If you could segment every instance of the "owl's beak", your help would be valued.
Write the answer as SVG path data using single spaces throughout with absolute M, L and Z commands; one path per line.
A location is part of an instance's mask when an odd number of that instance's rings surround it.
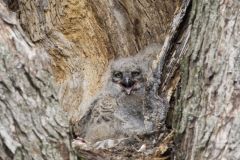
M 132 88 L 128 89 L 127 87 L 125 90 L 128 95 L 130 95 L 132 90 Z
M 135 83 L 135 82 L 130 79 L 129 77 L 125 77 L 121 83 L 121 85 L 128 95 L 130 95 L 132 90 Z

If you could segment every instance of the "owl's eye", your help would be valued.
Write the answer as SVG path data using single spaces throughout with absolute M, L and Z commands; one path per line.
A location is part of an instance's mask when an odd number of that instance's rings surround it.
M 131 73 L 133 77 L 139 76 L 140 75 L 140 71 L 134 71 Z
M 120 72 L 114 72 L 113 76 L 117 78 L 122 78 L 122 73 Z

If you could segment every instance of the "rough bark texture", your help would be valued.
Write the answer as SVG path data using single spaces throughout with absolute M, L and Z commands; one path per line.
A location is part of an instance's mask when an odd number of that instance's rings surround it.
M 52 83 L 53 76 L 52 75 L 50 61 L 49 57 L 44 50 L 33 45 L 27 38 L 22 31 L 15 13 L 9 12 L 1 0 L 0 3 L 0 74 L 0 159 L 5 160 L 18 159 L 16 160 L 24 159 L 28 160 L 33 159 L 43 159 L 47 160 L 54 159 L 62 160 L 75 159 L 70 149 L 69 131 L 67 115 L 60 106 L 55 89 Z
M 188 25 L 191 25 L 191 37 L 187 53 L 181 64 L 181 69 L 183 73 L 179 90 L 178 89 L 179 99 L 175 111 L 175 125 L 178 135 L 176 139 L 178 144 L 176 159 L 194 159 L 198 160 L 211 159 L 224 159 L 233 160 L 240 159 L 240 118 L 239 114 L 240 106 L 240 47 L 239 39 L 240 35 L 240 25 L 239 14 L 240 2 L 236 0 L 230 1 L 224 1 L 216 0 L 214 1 L 204 0 L 202 1 L 193 1 L 192 8 L 190 13 L 191 17 Z
M 8 107 L 14 110 L 18 106 L 23 106 L 16 110 L 19 119 L 15 118 L 19 125 L 19 130 L 15 135 L 6 129 L 7 122 L 2 134 L 3 140 L 2 145 L 5 150 L 2 150 L 3 158 L 11 157 L 30 159 L 71 159 L 68 141 L 68 129 L 67 118 L 71 117 L 84 111 L 87 103 L 95 95 L 102 85 L 101 78 L 108 65 L 109 61 L 118 57 L 123 57 L 134 54 L 147 45 L 151 43 L 158 42 L 163 43 L 164 39 L 170 28 L 170 24 L 175 12 L 177 12 L 180 1 L 166 1 L 134 0 L 88 1 L 70 0 L 64 1 L 56 0 L 34 0 L 30 1 L 26 0 L 3 0 L 8 4 L 10 9 L 17 12 L 20 18 L 21 26 L 31 41 L 45 48 L 50 55 L 51 59 L 51 67 L 53 70 L 53 76 L 59 88 L 58 94 L 57 98 L 51 84 L 51 71 L 44 69 L 49 67 L 46 59 L 40 60 L 44 54 L 38 51 L 32 51 L 34 55 L 39 56 L 38 61 L 34 60 L 34 63 L 30 63 L 31 61 L 22 57 L 17 59 L 23 63 L 20 68 L 25 72 L 17 72 L 16 77 L 23 77 L 20 82 L 16 81 L 17 87 L 15 90 L 23 97 L 28 96 L 27 100 L 14 102 Z M 65 111 L 65 114 L 58 106 L 58 97 Z M 10 143 L 17 141 L 13 148 L 9 153 Z M 11 71 L 5 71 L 3 77 L 7 78 Z M 39 72 L 43 71 L 48 72 L 43 75 L 35 75 Z M 8 88 L 8 84 L 5 79 L 3 86 Z M 27 40 L 27 36 L 23 36 L 22 43 Z M 36 109 L 28 109 L 35 103 Z M 10 138 L 6 136 L 5 132 L 13 135 Z M 25 69 L 32 67 L 33 73 Z M 4 96 L 11 94 L 5 91 L 4 89 Z M 13 22 L 8 22 L 14 27 Z M 31 98 L 34 100 L 26 101 Z
M 0 128 L 0 159 L 74 159 L 69 148 L 68 123 L 68 117 L 73 117 L 75 113 L 84 113 L 86 105 L 102 86 L 101 78 L 106 70 L 110 60 L 134 54 L 148 44 L 155 42 L 163 43 L 168 32 L 174 15 L 178 10 L 179 0 L 167 1 L 137 0 L 27 0 L 3 0 L 8 3 L 11 9 L 18 12 L 22 27 L 27 34 L 30 40 L 22 32 L 17 21 L 2 5 L 0 0 L 0 36 L 0 104 L 1 108 L 0 117 L 1 121 Z M 169 72 L 168 68 L 176 70 L 173 79 L 162 80 L 161 91 L 165 91 L 170 95 L 169 100 L 176 103 L 173 117 L 174 127 L 177 131 L 175 159 L 240 159 L 239 144 L 240 134 L 240 117 L 238 113 L 240 108 L 240 54 L 239 49 L 240 25 L 239 14 L 240 2 L 236 0 L 206 0 L 198 1 L 194 0 L 189 14 L 190 19 L 187 24 L 187 30 L 184 26 L 179 32 L 180 36 L 173 41 L 174 45 L 168 48 L 173 52 L 166 57 L 166 62 L 170 67 L 164 65 L 163 78 Z M 182 62 L 180 70 L 174 68 L 171 59 L 183 53 L 187 52 Z M 53 73 L 50 72 L 49 60 L 44 51 L 35 48 L 31 41 L 44 47 L 50 55 Z M 58 97 L 51 82 L 53 76 L 59 87 Z M 173 101 L 171 96 L 181 76 L 181 81 Z M 65 114 L 59 106 L 58 98 L 60 103 L 66 112 Z M 189 34 L 191 38 L 188 42 Z

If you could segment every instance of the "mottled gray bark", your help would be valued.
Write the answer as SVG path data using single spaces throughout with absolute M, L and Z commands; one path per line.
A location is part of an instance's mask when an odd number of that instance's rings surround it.
M 211 159 L 222 160 L 235 160 L 240 159 L 240 117 L 239 113 L 240 109 L 240 43 L 239 39 L 240 35 L 240 22 L 239 18 L 240 10 L 240 4 L 239 0 L 227 1 L 213 0 L 215 1 L 204 0 L 202 1 L 192 1 L 192 8 L 190 14 L 191 16 L 188 25 L 191 26 L 191 37 L 189 43 L 189 47 L 183 61 L 181 63 L 182 77 L 178 92 L 179 100 L 175 108 L 175 127 L 177 131 L 177 142 L 178 146 L 176 146 L 177 152 L 176 159 L 186 159 L 207 160 Z
M 170 26 L 174 13 L 178 11 L 178 1 L 124 0 L 99 1 L 75 0 L 34 0 L 30 1 L 24 0 L 18 0 L 20 2 L 4 0 L 12 4 L 11 9 L 18 10 L 21 24 L 31 41 L 44 47 L 51 57 L 51 64 L 44 50 L 36 48 L 21 31 L 16 19 L 13 19 L 3 7 L 1 2 L 0 14 L 1 18 L 0 23 L 1 30 L 0 49 L 0 104 L 1 108 L 0 117 L 0 159 L 69 159 L 73 158 L 69 149 L 68 118 L 79 112 L 89 99 L 96 94 L 102 85 L 100 80 L 108 65 L 110 60 L 116 57 L 131 55 L 150 43 L 155 42 L 164 42 Z M 171 119 L 177 132 L 176 143 L 176 159 L 240 159 L 239 139 L 240 117 L 238 113 L 240 105 L 240 48 L 239 40 L 240 26 L 239 13 L 240 3 L 236 0 L 229 1 L 211 0 L 197 1 L 193 0 L 191 10 L 188 10 L 190 17 L 179 32 L 180 36 L 173 40 L 168 51 L 172 51 L 167 55 L 162 75 L 162 81 L 161 91 L 167 92 L 175 112 Z M 67 113 L 64 113 L 59 105 L 58 97 L 51 83 L 53 76 L 60 88 L 59 94 L 61 105 Z M 179 60 L 179 55 L 186 53 L 179 71 L 177 64 L 172 64 L 172 58 Z M 164 79 L 170 70 L 172 74 L 169 79 Z M 176 87 L 181 77 L 181 84 Z M 51 66 L 53 72 L 49 71 Z M 176 89 L 176 94 L 172 96 Z
M 10 12 L 4 5 L 2 1 L 0 1 L 0 82 L 0 160 L 9 160 L 14 159 L 19 160 L 24 159 L 28 160 L 33 159 L 38 160 L 43 159 L 48 160 L 52 159 L 63 160 L 74 159 L 70 148 L 68 120 L 67 115 L 60 106 L 56 92 L 54 88 L 52 72 L 50 66 L 50 60 L 48 55 L 43 48 L 33 45 L 27 38 L 22 31 L 15 13 Z
M 139 50 L 150 43 L 157 42 L 163 42 L 168 31 L 173 16 L 177 9 L 179 1 L 143 1 L 118 1 L 114 0 L 110 1 L 80 1 L 76 0 L 60 1 L 47 0 L 43 1 L 36 0 L 32 1 L 20 0 L 5 0 L 11 10 L 16 11 L 17 15 L 20 19 L 21 27 L 18 23 L 16 18 L 10 17 L 6 8 L 1 8 L 2 28 L 1 33 L 8 33 L 3 30 L 8 27 L 10 31 L 19 36 L 13 38 L 6 36 L 2 40 L 4 50 L 1 58 L 4 62 L 2 65 L 3 70 L 1 78 L 2 92 L 3 120 L 10 119 L 3 123 L 1 136 L 2 137 L 2 148 L 1 153 L 2 159 L 69 159 L 73 158 L 69 148 L 68 121 L 76 112 L 77 116 L 90 98 L 96 94 L 102 84 L 100 80 L 102 75 L 106 70 L 109 60 L 119 57 L 135 54 Z M 57 96 L 51 82 L 53 77 L 57 85 L 60 89 Z M 45 52 L 40 46 L 43 46 L 50 56 L 51 62 Z M 12 115 L 6 116 L 5 110 L 10 110 Z M 25 36 L 21 30 L 22 27 L 27 36 Z M 10 59 L 5 59 L 5 55 L 9 55 Z M 61 108 L 59 106 L 58 99 L 60 99 Z M 67 113 L 62 112 L 62 106 L 65 112 Z M 35 48 L 36 44 L 40 48 Z M 49 70 L 53 68 L 53 73 Z M 13 64 L 17 63 L 17 67 Z M 35 43 L 34 46 L 31 41 Z

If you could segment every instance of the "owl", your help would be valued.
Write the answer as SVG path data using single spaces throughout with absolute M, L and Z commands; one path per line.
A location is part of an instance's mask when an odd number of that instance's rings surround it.
M 168 104 L 163 98 L 155 95 L 149 95 L 150 92 L 145 88 L 149 88 L 149 81 L 151 74 L 149 65 L 151 61 L 150 55 L 156 52 L 157 48 L 151 49 L 147 48 L 135 56 L 126 58 L 121 58 L 112 62 L 107 73 L 105 86 L 101 92 L 94 100 L 86 113 L 77 124 L 74 131 L 78 137 L 80 137 L 94 148 L 104 148 L 104 149 L 113 147 L 119 144 L 123 140 L 138 135 L 142 135 L 152 133 L 159 129 L 158 125 L 164 122 L 166 115 Z

